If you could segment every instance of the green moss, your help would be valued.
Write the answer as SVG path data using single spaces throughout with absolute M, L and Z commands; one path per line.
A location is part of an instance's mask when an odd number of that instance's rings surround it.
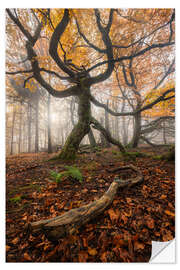
M 83 169 L 91 171 L 95 170 L 97 166 L 97 163 L 94 161 L 91 162 L 86 165 L 85 165 Z
M 12 198 L 10 198 L 10 202 L 15 203 L 16 204 L 20 202 L 22 198 L 20 197 L 22 196 L 16 196 Z
M 51 178 L 57 183 L 59 184 L 62 180 L 64 178 L 68 178 L 77 180 L 81 183 L 82 183 L 83 177 L 80 171 L 77 167 L 73 166 L 66 166 L 64 167 L 68 170 L 58 173 L 54 171 L 51 171 L 50 174 Z
M 101 151 L 101 148 L 99 146 L 95 146 L 94 149 L 96 151 Z
M 163 156 L 161 155 L 156 155 L 151 157 L 154 159 L 157 160 L 162 160 L 163 158 Z
M 9 192 L 9 195 L 12 195 L 21 191 L 27 190 L 30 189 L 36 190 L 40 192 L 41 190 L 41 189 L 40 185 L 30 183 L 30 184 L 23 187 L 19 187 L 14 189 Z
M 131 142 L 129 143 L 124 147 L 127 149 L 131 149 L 132 147 L 132 143 Z
M 115 150 L 112 150 L 112 154 L 115 155 L 119 155 L 121 153 Z

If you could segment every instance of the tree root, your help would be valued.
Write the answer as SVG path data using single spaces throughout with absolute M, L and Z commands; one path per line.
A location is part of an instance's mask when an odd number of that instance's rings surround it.
M 129 165 L 124 167 L 111 170 L 111 172 L 116 172 L 121 170 L 130 169 L 136 172 L 137 176 L 135 178 L 126 180 L 122 180 L 118 178 L 114 179 L 109 188 L 102 197 L 88 204 L 78 208 L 73 209 L 62 215 L 51 219 L 43 220 L 31 223 L 27 225 L 28 231 L 32 232 L 43 232 L 47 238 L 51 241 L 57 241 L 58 239 L 67 235 L 75 233 L 82 226 L 86 224 L 91 220 L 96 217 L 100 214 L 110 205 L 114 198 L 117 192 L 118 188 L 129 187 L 143 181 L 143 177 L 140 171 L 133 165 Z

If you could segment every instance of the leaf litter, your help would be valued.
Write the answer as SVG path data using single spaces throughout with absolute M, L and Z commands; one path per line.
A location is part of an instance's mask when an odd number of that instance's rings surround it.
M 127 161 L 119 159 L 112 154 L 111 148 L 101 155 L 96 155 L 95 153 L 79 155 L 75 162 L 64 163 L 59 161 L 47 162 L 47 158 L 52 157 L 46 153 L 33 154 L 21 154 L 7 158 L 6 195 L 6 261 L 9 262 L 148 262 L 151 256 L 151 241 L 168 241 L 174 238 L 175 232 L 175 194 L 174 163 L 159 160 L 155 160 L 151 157 L 139 157 L 132 161 Z M 121 166 L 129 165 L 129 163 L 133 164 L 139 168 L 144 175 L 144 179 L 143 183 L 128 189 L 126 188 L 119 190 L 114 200 L 109 208 L 102 214 L 83 227 L 74 235 L 63 238 L 54 243 L 48 241 L 43 233 L 36 235 L 28 234 L 25 230 L 25 225 L 29 222 L 55 217 L 64 213 L 73 208 L 79 207 L 92 201 L 102 196 L 118 173 L 111 172 L 111 168 L 117 168 Z M 49 181 L 50 177 L 50 171 L 62 172 L 67 165 L 72 166 L 74 165 L 81 170 L 83 177 L 82 183 L 67 178 L 59 183 Z M 125 179 L 133 176 L 131 172 L 127 171 L 122 173 L 121 177 Z

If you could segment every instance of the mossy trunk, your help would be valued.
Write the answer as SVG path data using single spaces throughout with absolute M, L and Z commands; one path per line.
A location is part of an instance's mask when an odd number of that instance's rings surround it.
M 60 159 L 66 160 L 70 160 L 75 159 L 79 146 L 80 143 L 86 134 L 88 134 L 90 130 L 90 126 L 91 110 L 89 95 L 90 89 L 85 87 L 80 89 L 80 93 L 78 96 L 79 101 L 78 102 L 78 113 L 79 119 L 77 124 L 76 124 L 68 137 L 62 150 L 58 157 Z

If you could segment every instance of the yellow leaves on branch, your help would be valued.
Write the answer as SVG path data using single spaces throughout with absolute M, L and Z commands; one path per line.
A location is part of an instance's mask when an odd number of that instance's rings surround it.
M 145 116 L 158 117 L 166 115 L 171 116 L 171 115 L 173 116 L 174 115 L 175 103 L 175 98 L 173 98 L 163 101 L 160 102 L 153 106 L 152 109 L 147 110 L 143 112 L 144 117 Z M 163 87 L 149 91 L 145 98 L 145 106 L 152 103 L 154 101 L 159 97 L 161 96 L 167 91 L 173 88 L 175 88 L 175 84 L 174 81 L 170 81 L 165 84 L 164 87 Z M 166 98 L 170 98 L 168 97 L 174 96 L 174 92 L 170 92 L 164 97 Z
M 80 36 L 77 29 L 75 19 L 77 19 L 80 26 L 82 32 L 92 36 L 94 38 L 98 38 L 94 36 L 94 28 L 95 24 L 93 24 L 93 18 L 92 14 L 93 10 L 91 9 L 69 9 L 69 16 L 70 20 L 65 30 L 60 39 L 60 42 L 58 46 L 58 52 L 59 56 L 63 59 L 65 50 L 66 54 L 66 59 L 72 61 L 70 62 L 80 67 L 81 65 L 88 66 L 90 65 L 90 61 L 89 48 L 85 45 L 84 40 Z M 47 9 L 34 9 L 34 11 L 37 15 L 40 20 L 43 24 L 43 30 L 45 35 L 50 39 L 56 26 L 60 23 L 63 17 L 64 13 L 64 9 L 51 9 L 50 14 L 50 20 Z

